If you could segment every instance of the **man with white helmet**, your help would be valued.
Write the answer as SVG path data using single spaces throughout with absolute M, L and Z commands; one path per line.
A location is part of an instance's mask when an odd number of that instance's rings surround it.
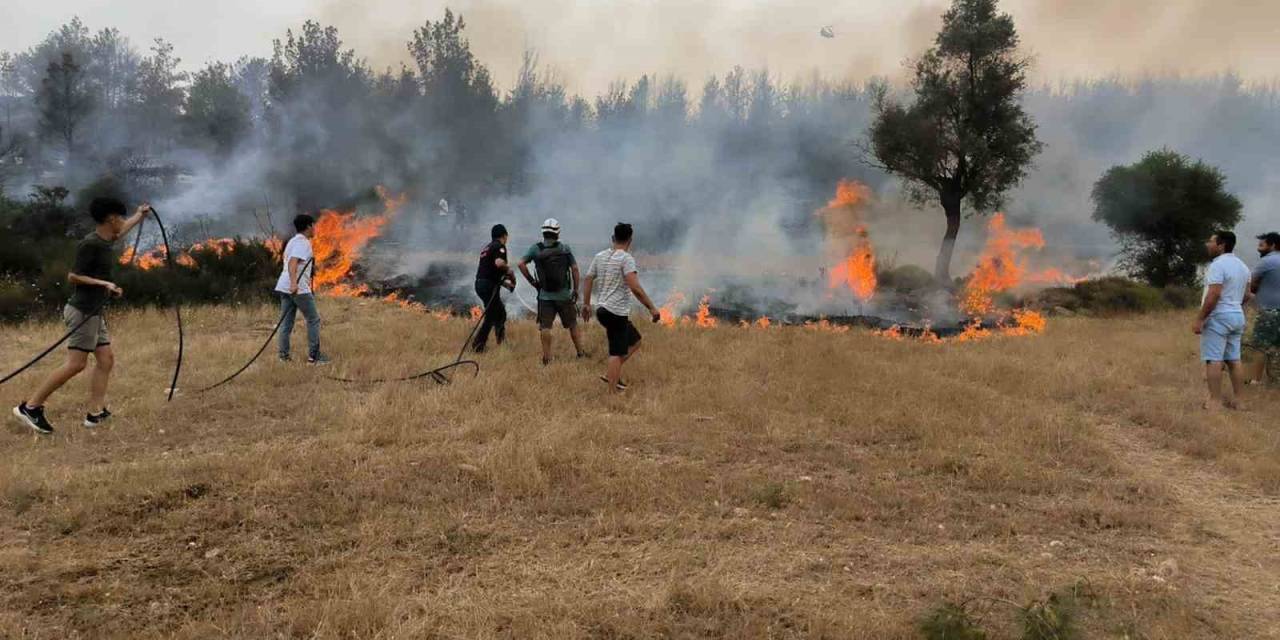
M 577 321 L 577 305 L 580 288 L 580 272 L 572 251 L 568 245 L 560 242 L 560 224 L 555 218 L 548 218 L 541 227 L 543 240 L 529 247 L 518 264 L 521 274 L 538 292 L 538 305 L 537 314 L 541 340 L 543 365 L 550 364 L 551 358 L 552 329 L 556 316 L 560 318 L 562 326 L 568 329 L 579 358 L 585 357 Z M 528 265 L 533 262 L 537 271 L 536 278 L 531 274 Z

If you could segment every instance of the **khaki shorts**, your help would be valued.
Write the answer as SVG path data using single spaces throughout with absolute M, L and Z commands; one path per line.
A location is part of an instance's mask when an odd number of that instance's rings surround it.
M 572 329 L 577 325 L 577 307 L 574 301 L 561 301 L 539 300 L 537 317 L 539 328 L 543 330 L 550 330 L 553 326 L 555 318 L 559 317 L 563 328 Z
M 92 353 L 98 348 L 110 345 L 110 338 L 105 320 L 101 313 L 85 321 L 86 314 L 69 304 L 64 307 L 63 316 L 64 324 L 69 331 L 73 329 L 67 343 L 69 349 Z

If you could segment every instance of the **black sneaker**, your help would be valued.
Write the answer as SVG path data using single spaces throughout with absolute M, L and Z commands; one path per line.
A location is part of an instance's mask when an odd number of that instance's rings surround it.
M 288 354 L 280 354 L 282 355 L 278 355 L 278 360 L 281 362 L 290 362 L 292 357 Z
M 98 414 L 87 414 L 83 424 L 84 428 L 95 428 L 101 425 L 109 419 L 113 415 L 105 406 Z
M 328 357 L 322 354 L 317 355 L 308 358 L 307 363 L 310 365 L 328 365 L 331 361 Z
M 615 387 L 619 391 L 624 391 L 628 389 L 627 384 L 623 380 L 619 379 L 619 380 Z M 607 384 L 608 382 L 608 377 L 601 375 L 603 376 L 599 376 L 599 379 Z
M 24 402 L 14 408 L 12 412 L 15 417 L 40 434 L 52 434 L 54 430 L 53 426 L 49 423 L 45 416 L 43 407 L 28 407 Z

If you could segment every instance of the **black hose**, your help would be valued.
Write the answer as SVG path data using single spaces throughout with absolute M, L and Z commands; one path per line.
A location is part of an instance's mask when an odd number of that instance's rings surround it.
M 498 300 L 500 304 L 499 295 L 502 287 L 500 283 L 495 288 L 490 298 L 486 303 L 480 318 L 476 322 L 461 349 L 455 361 L 456 362 L 462 361 L 463 356 L 478 330 L 481 325 L 487 316 L 490 308 Z
M 278 332 L 283 323 L 286 318 L 286 314 L 282 311 L 281 316 L 268 336 L 258 351 L 242 366 L 233 373 L 220 381 L 214 384 L 196 391 L 197 394 L 206 392 L 226 384 L 233 380 L 249 368 L 267 349 Z M 315 258 L 310 258 L 303 266 L 299 272 L 300 276 L 313 264 Z
M 473 360 L 458 360 L 448 365 L 402 377 L 394 378 L 366 379 L 355 379 L 330 376 L 323 376 L 328 380 L 345 383 L 370 384 L 413 381 L 418 379 L 430 377 L 439 384 L 448 384 L 451 380 L 443 373 L 449 370 L 464 365 L 474 367 L 473 377 L 478 376 L 479 370 L 479 363 Z
M 77 324 L 69 330 L 60 338 L 25 364 L 0 380 L 1 385 L 16 377 L 28 369 L 36 364 L 65 342 L 90 320 L 100 315 L 106 303 L 105 299 L 95 312 L 87 315 Z
M 24 372 L 46 357 L 65 342 L 90 320 L 101 315 L 109 298 L 105 298 L 94 312 L 85 316 L 82 320 L 69 330 L 59 339 L 26 363 L 14 371 L 0 379 L 0 385 L 6 383 Z M 145 220 L 145 218 L 139 221 L 132 252 L 130 256 L 130 264 L 137 260 L 138 250 Z
M 485 319 L 489 308 L 499 297 L 500 286 L 495 288 L 480 317 L 474 325 L 454 362 L 444 366 L 398 378 L 368 379 L 355 379 L 332 376 L 323 376 L 327 379 L 334 381 L 346 383 L 363 383 L 367 384 L 393 382 L 405 382 L 430 377 L 439 384 L 447 384 L 451 381 L 444 372 L 463 365 L 474 367 L 473 377 L 478 376 L 480 367 L 478 362 L 471 360 L 463 360 L 466 350 L 474 336 Z
M 139 221 L 137 232 L 130 256 L 130 263 L 136 261 L 144 226 L 145 226 L 145 218 Z
M 178 335 L 178 351 L 174 371 L 168 391 L 167 401 L 171 401 L 177 389 L 184 353 L 184 331 L 180 303 L 174 301 L 172 305 L 175 313 Z M 150 210 L 155 218 L 161 234 L 166 256 L 167 265 L 170 270 L 174 269 L 175 261 L 167 237 L 166 229 L 157 210 L 152 206 Z

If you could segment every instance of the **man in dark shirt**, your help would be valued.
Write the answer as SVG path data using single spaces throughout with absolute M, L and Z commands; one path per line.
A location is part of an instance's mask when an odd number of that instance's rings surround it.
M 50 434 L 54 430 L 44 414 L 44 404 L 48 397 L 86 368 L 89 354 L 93 354 L 95 362 L 91 383 L 89 411 L 83 423 L 86 428 L 97 427 L 112 415 L 106 408 L 105 398 L 114 356 L 102 310 L 108 298 L 122 296 L 124 291 L 110 280 L 116 259 L 112 244 L 141 222 L 152 211 L 147 203 L 140 205 L 133 216 L 126 218 L 127 207 L 117 199 L 97 198 L 90 203 L 90 214 L 96 225 L 95 230 L 83 239 L 77 247 L 73 269 L 67 276 L 75 290 L 63 311 L 63 318 L 69 332 L 67 360 L 63 366 L 51 374 L 28 399 L 13 409 L 14 416 L 40 434 Z
M 515 283 L 514 275 L 510 269 L 506 247 L 508 233 L 504 225 L 498 224 L 491 229 L 491 242 L 482 249 L 476 276 L 475 290 L 484 306 L 484 318 L 473 343 L 474 350 L 478 353 L 484 352 L 490 332 L 494 333 L 498 344 L 502 344 L 505 338 L 505 324 L 507 317 L 505 307 L 498 292 L 500 287 L 504 286 L 513 291 Z

